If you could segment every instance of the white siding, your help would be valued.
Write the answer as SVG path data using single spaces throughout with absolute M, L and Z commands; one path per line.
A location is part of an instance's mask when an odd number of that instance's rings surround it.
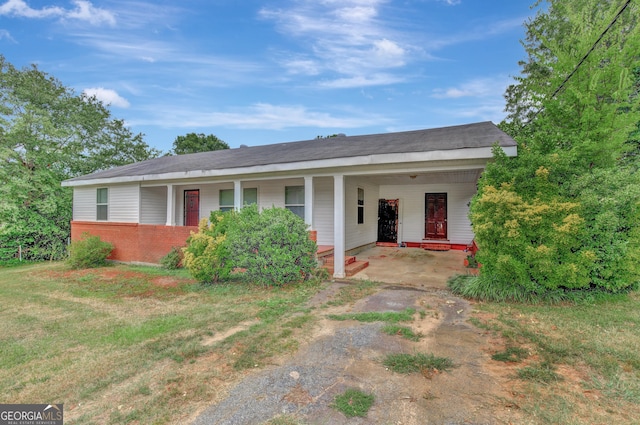
M 258 201 L 260 209 L 270 208 L 274 207 L 283 208 L 285 207 L 285 186 L 304 186 L 304 179 L 300 178 L 298 179 L 293 179 L 273 180 L 261 181 L 253 183 L 249 182 L 244 183 L 242 187 L 258 187 Z
M 113 222 L 131 222 L 135 223 L 139 222 L 140 194 L 140 188 L 138 184 L 133 184 L 129 185 L 110 186 L 108 194 L 108 221 Z
M 74 188 L 73 209 L 73 219 L 77 221 L 96 221 L 97 211 L 97 189 L 107 187 L 108 189 L 108 222 L 138 222 L 139 217 L 140 197 L 140 192 L 138 184 L 130 184 L 128 185 L 106 186 L 78 187 Z
M 73 193 L 73 221 L 96 221 L 97 210 L 96 209 L 97 198 L 96 187 L 84 187 L 75 187 Z
M 379 196 L 379 190 L 378 186 L 364 183 L 356 178 L 348 178 L 345 187 L 345 246 L 346 250 L 355 248 L 377 241 L 377 222 L 378 214 L 377 207 Z M 364 196 L 365 202 L 364 211 L 365 215 L 363 224 L 357 224 L 357 199 L 358 188 L 364 189 Z
M 157 187 L 143 187 L 140 192 L 141 200 L 140 222 L 143 224 L 153 224 L 162 225 L 166 224 L 167 214 L 167 186 L 159 186 Z
M 474 237 L 468 215 L 468 204 L 476 191 L 475 183 L 460 183 L 458 184 L 408 185 L 404 186 L 394 185 L 380 186 L 379 198 L 384 199 L 399 199 L 400 209 L 398 240 L 406 242 L 420 242 L 424 239 L 425 201 L 425 193 L 447 193 L 447 225 L 448 239 L 451 243 L 460 244 L 468 244 Z
M 317 231 L 317 241 L 318 245 L 333 245 L 334 241 L 334 221 L 333 177 L 330 177 L 313 178 L 314 193 L 313 229 Z

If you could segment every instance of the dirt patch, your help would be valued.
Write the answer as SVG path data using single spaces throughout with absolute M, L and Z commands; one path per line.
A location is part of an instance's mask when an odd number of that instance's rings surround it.
M 525 423 L 517 407 L 517 393 L 510 388 L 510 378 L 492 368 L 488 351 L 491 336 L 469 324 L 466 320 L 473 305 L 440 289 L 421 290 L 414 287 L 388 286 L 354 303 L 343 306 L 325 306 L 316 310 L 322 316 L 308 342 L 292 357 L 282 358 L 271 367 L 251 375 L 230 390 L 226 398 L 204 411 L 193 424 L 247 424 L 262 423 L 284 414 L 302 423 L 315 424 L 325 423 L 364 424 L 391 423 L 416 424 L 494 424 Z M 351 312 L 382 311 L 401 311 L 409 307 L 416 309 L 414 321 L 406 324 L 424 336 L 419 342 L 413 342 L 396 335 L 387 335 L 381 331 L 384 324 L 329 320 L 326 315 Z M 450 358 L 456 366 L 448 372 L 403 375 L 387 370 L 382 361 L 387 354 L 419 352 Z M 375 395 L 375 402 L 365 419 L 348 419 L 331 407 L 334 397 L 348 388 L 356 388 Z M 345 283 L 337 283 L 315 297 L 314 302 L 331 299 Z

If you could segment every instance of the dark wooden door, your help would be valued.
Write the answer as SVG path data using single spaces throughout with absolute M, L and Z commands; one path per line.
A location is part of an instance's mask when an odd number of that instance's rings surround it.
M 425 239 L 447 239 L 447 193 L 425 193 Z
M 398 237 L 398 200 L 393 200 L 379 199 L 378 224 L 378 242 L 388 242 L 397 243 Z
M 184 193 L 184 226 L 198 226 L 199 220 L 199 190 L 186 190 Z

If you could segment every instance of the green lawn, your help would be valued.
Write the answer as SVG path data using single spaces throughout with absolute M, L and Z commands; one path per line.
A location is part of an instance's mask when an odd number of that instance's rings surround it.
M 282 289 L 260 289 L 238 284 L 201 285 L 191 281 L 186 273 L 120 265 L 91 270 L 70 271 L 64 264 L 48 263 L 0 269 L 0 392 L 3 403 L 64 403 L 67 424 L 189 423 L 199 411 L 225 396 L 228 389 L 250 370 L 268 364 L 274 356 L 294 352 L 301 338 L 325 312 L 308 310 L 304 303 L 323 286 L 313 282 Z M 476 303 L 470 322 L 494 337 L 495 345 L 488 349 L 493 366 L 508 372 L 517 408 L 524 412 L 530 423 L 551 424 L 635 424 L 640 416 L 640 295 L 634 292 L 631 296 L 579 305 L 531 305 Z M 345 287 L 328 305 L 346 305 L 374 291 L 374 283 L 361 283 Z
M 510 361 L 504 365 L 512 369 L 518 391 L 519 406 L 538 423 L 553 424 L 640 424 L 640 295 L 636 292 L 626 296 L 617 296 L 608 300 L 574 305 L 529 305 L 482 303 L 478 305 L 472 323 L 504 338 L 505 347 L 495 350 L 494 360 L 502 358 Z
M 311 283 L 287 289 L 262 290 L 241 285 L 206 286 L 195 283 L 183 272 L 167 272 L 160 269 L 120 266 L 72 272 L 61 264 L 41 264 L 0 269 L 0 321 L 3 331 L 0 337 L 0 391 L 3 403 L 65 403 L 65 424 L 186 423 L 198 411 L 224 395 L 227 387 L 241 377 L 247 368 L 260 367 L 273 356 L 294 350 L 297 346 L 297 334 L 313 323 L 313 316 L 301 307 L 319 286 Z M 216 337 L 235 327 L 239 330 L 233 337 L 224 339 Z

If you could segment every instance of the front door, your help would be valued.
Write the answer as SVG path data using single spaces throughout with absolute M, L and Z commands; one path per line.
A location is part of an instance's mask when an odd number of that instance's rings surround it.
M 425 239 L 447 239 L 447 193 L 425 193 Z
M 398 199 L 393 200 L 379 199 L 378 224 L 378 242 L 388 242 L 397 243 L 398 237 Z
M 198 226 L 199 220 L 199 190 L 185 190 L 184 195 L 184 226 Z

